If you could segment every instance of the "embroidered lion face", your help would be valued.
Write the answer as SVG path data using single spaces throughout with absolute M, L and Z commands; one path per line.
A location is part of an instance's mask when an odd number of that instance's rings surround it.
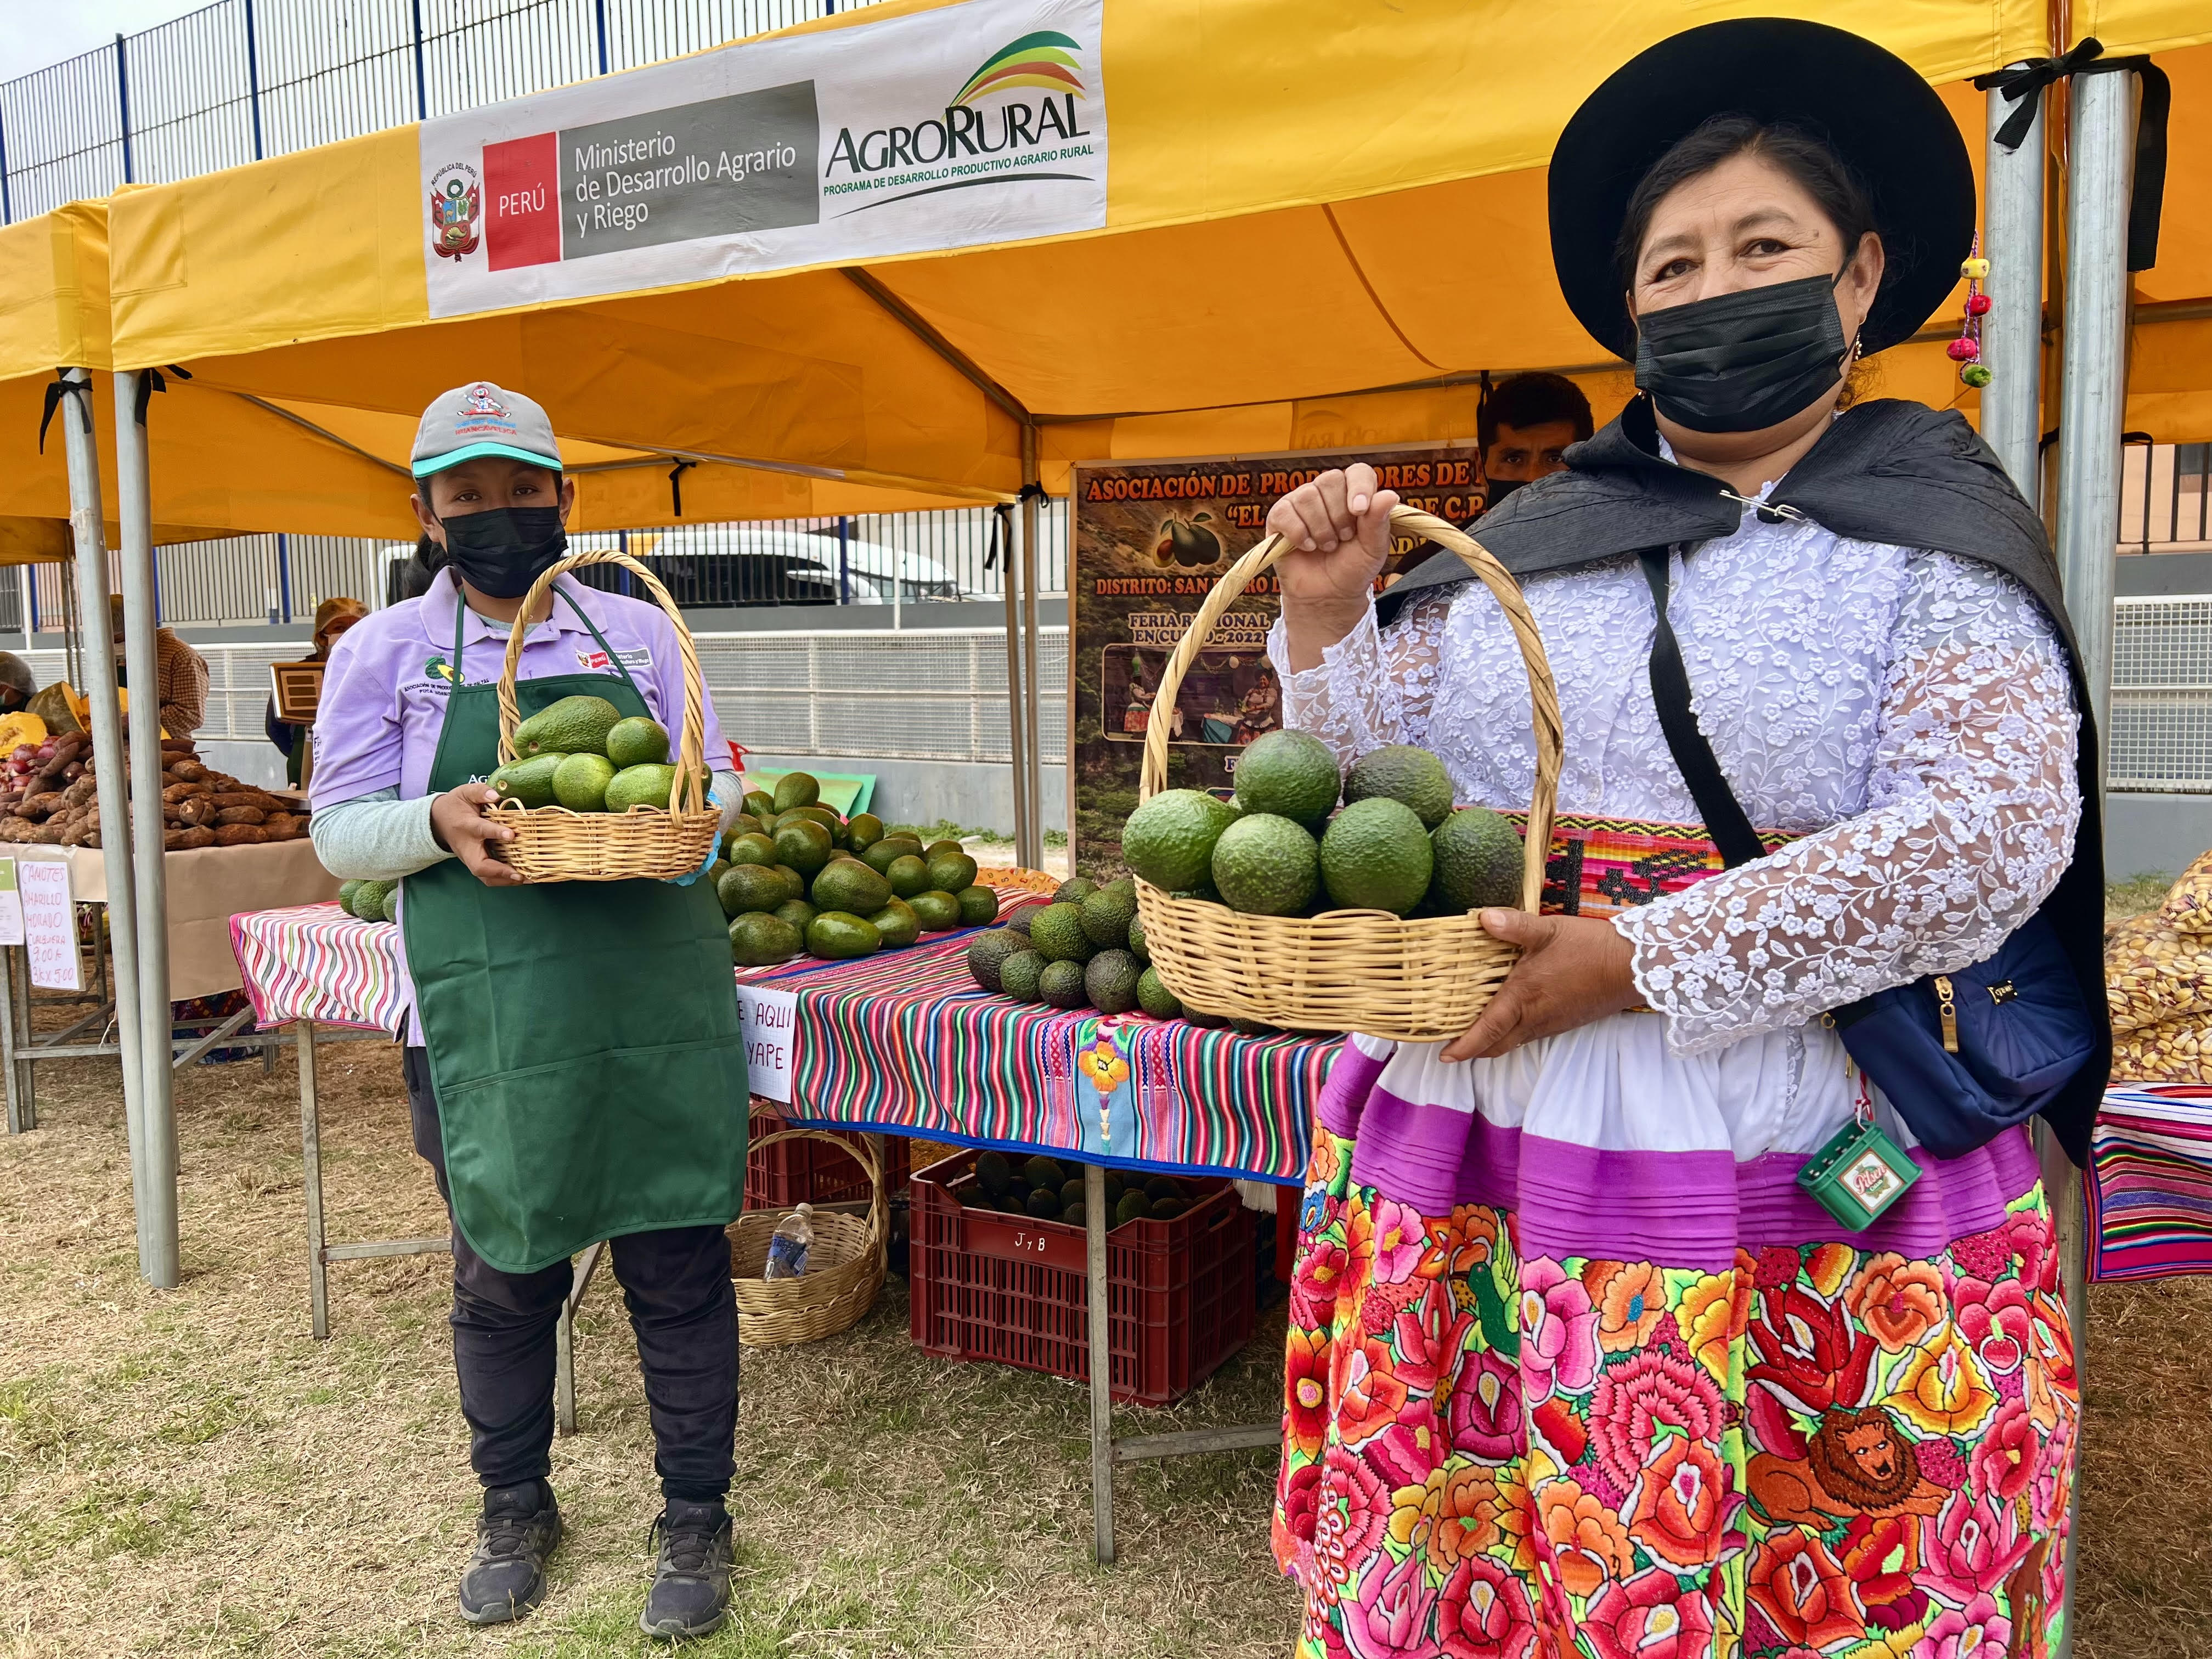
M 1921 1477 L 1917 1460 L 1885 1407 L 1874 1405 L 1856 1411 L 1834 1410 L 1827 1413 L 1808 1446 L 1808 1457 L 1826 1492 L 1862 1511 L 1879 1510 L 1904 1503 L 1914 1492 Z

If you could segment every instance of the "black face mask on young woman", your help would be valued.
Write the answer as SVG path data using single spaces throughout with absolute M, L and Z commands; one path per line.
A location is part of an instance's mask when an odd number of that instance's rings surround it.
M 1639 315 L 1635 384 L 1651 396 L 1659 413 L 1682 428 L 1703 433 L 1749 433 L 1777 425 L 1805 410 L 1838 383 L 1850 349 L 1833 294 L 1841 275 L 1834 278 L 1820 276 L 1729 293 Z
M 450 562 L 461 579 L 481 593 L 497 599 L 518 599 L 526 594 L 532 581 L 562 556 L 568 544 L 558 507 L 548 507 L 494 509 L 441 519 Z

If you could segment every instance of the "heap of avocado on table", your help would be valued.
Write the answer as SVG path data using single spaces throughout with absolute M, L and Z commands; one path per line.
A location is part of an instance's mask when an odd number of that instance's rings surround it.
M 778 780 L 774 794 L 753 790 L 727 831 L 708 876 L 727 917 L 732 958 L 740 966 L 773 966 L 806 953 L 829 959 L 855 958 L 913 945 L 921 936 L 988 923 L 998 916 L 996 892 L 976 882 L 977 865 L 955 840 L 926 843 L 911 833 L 889 831 L 876 815 L 863 812 L 847 819 L 819 802 L 819 781 L 805 772 L 791 772 Z
M 999 1151 L 984 1151 L 976 1157 L 972 1178 L 957 1181 L 951 1189 L 964 1207 L 1082 1226 L 1088 1222 L 1082 1164 L 1038 1154 L 1017 1164 Z M 1103 1181 L 1109 1230 L 1138 1219 L 1169 1220 L 1185 1212 L 1195 1200 L 1190 1185 L 1176 1176 L 1107 1169 Z
M 1182 1006 L 1153 971 L 1136 908 L 1135 883 L 1124 877 L 1101 885 L 1078 877 L 1060 885 L 1049 904 L 1018 912 L 1004 927 L 981 934 L 968 948 L 968 968 L 979 987 L 1025 1002 L 1041 1002 L 1061 1010 L 1091 1009 L 1115 1015 L 1140 1009 L 1160 1018 L 1182 1014 Z

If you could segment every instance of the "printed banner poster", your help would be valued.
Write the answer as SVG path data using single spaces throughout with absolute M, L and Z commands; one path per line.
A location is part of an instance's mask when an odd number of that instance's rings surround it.
M 419 137 L 429 313 L 436 318 L 803 266 L 1097 229 L 1106 222 L 1107 131 L 1100 49 L 1103 0 L 968 0 L 965 4 L 809 34 L 744 43 L 423 123 Z
M 1171 462 L 1080 465 L 1073 471 L 1071 693 L 1074 856 L 1079 872 L 1096 878 L 1118 872 L 1121 825 L 1136 805 L 1142 744 L 1166 664 L 1215 581 L 1263 536 L 1266 514 L 1277 499 L 1323 471 L 1365 459 L 1408 504 L 1457 525 L 1481 512 L 1486 495 L 1475 447 L 1441 445 Z M 1266 641 L 1279 611 L 1276 576 L 1267 573 L 1224 613 L 1187 674 L 1174 709 L 1166 786 L 1231 793 L 1237 758 L 1245 745 L 1282 726 L 1280 690 L 1266 655 Z M 1427 555 L 1428 544 L 1401 537 L 1377 585 L 1382 587 Z

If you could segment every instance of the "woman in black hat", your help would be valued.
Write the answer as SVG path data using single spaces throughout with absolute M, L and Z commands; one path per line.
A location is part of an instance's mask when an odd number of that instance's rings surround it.
M 1619 419 L 1482 522 L 1482 541 L 1520 577 L 1557 675 L 1566 734 L 1556 915 L 1484 914 L 1524 956 L 1474 1028 L 1448 1046 L 1352 1039 L 1319 1110 L 1293 1293 L 1276 1552 L 1307 1595 L 1301 1655 L 1663 1656 L 2040 1652 L 2057 1616 L 2078 1407 L 2049 1214 L 2024 1127 L 1940 1159 L 1917 1142 L 1908 1112 L 1861 1074 L 1826 1016 L 1875 993 L 1983 962 L 2031 916 L 2051 930 L 2062 1000 L 2094 984 L 2100 889 L 2086 705 L 2039 521 L 1958 415 L 1848 397 L 1856 362 L 1911 336 L 1944 300 L 1972 244 L 1972 177 L 1957 128 L 1913 70 L 1866 40 L 1810 23 L 1752 19 L 1695 29 L 1646 52 L 1592 94 L 1564 133 L 1551 167 L 1554 261 L 1577 317 L 1637 367 L 1641 395 Z M 1534 768 L 1527 686 L 1504 617 L 1449 554 L 1372 599 L 1395 497 L 1363 466 L 1323 476 L 1277 504 L 1268 526 L 1293 540 L 1273 653 L 1289 724 L 1352 755 L 1410 741 L 1443 757 L 1465 803 L 1525 806 Z M 2091 1036 L 2045 1115 L 2079 1158 L 2104 1066 Z M 1832 1141 L 1850 1146 L 1850 1190 L 1798 1178 Z

